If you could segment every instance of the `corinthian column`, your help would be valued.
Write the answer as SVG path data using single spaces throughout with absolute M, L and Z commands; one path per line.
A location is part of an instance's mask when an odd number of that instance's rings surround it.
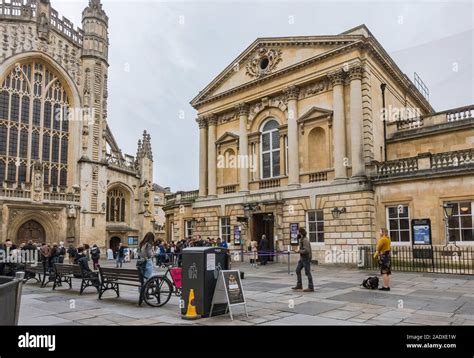
M 241 103 L 235 107 L 238 113 L 240 125 L 239 130 L 239 158 L 238 163 L 240 163 L 239 170 L 239 180 L 240 184 L 239 191 L 244 193 L 249 191 L 249 168 L 241 164 L 251 163 L 255 165 L 250 159 L 248 153 L 248 139 L 247 124 L 249 112 L 249 105 L 245 103 Z
M 332 85 L 333 93 L 333 116 L 334 150 L 334 159 L 335 179 L 343 179 L 347 178 L 347 170 L 346 147 L 345 122 L 344 95 L 344 74 L 341 69 L 328 75 L 329 78 Z
M 199 197 L 205 197 L 207 194 L 207 134 L 207 122 L 206 118 L 202 117 L 197 117 L 196 121 L 199 125 L 200 138 L 199 147 Z
M 363 140 L 362 138 L 363 134 L 362 126 L 363 128 L 362 114 L 362 95 L 361 82 L 363 70 L 362 65 L 358 64 L 349 68 L 350 92 L 350 109 L 351 131 L 351 141 L 352 163 L 352 177 L 360 177 L 365 176 L 365 167 L 363 155 Z
M 288 101 L 287 105 L 288 109 L 287 111 L 288 135 L 288 182 L 289 186 L 298 187 L 300 183 L 299 178 L 299 154 L 298 131 L 297 118 L 298 120 L 298 111 L 297 104 L 299 92 L 299 88 L 295 86 L 291 86 L 284 91 Z
M 216 196 L 216 160 L 217 162 L 216 153 L 216 136 L 217 116 L 213 114 L 208 117 L 208 179 L 208 196 Z

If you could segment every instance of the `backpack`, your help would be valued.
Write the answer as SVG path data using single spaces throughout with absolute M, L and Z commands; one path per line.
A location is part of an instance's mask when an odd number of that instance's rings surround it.
M 59 253 L 60 256 L 65 256 L 66 254 L 66 249 L 63 247 L 61 247 Z
M 368 278 L 363 280 L 362 285 L 364 287 L 367 289 L 377 289 L 379 284 L 379 280 L 378 277 L 368 277 Z

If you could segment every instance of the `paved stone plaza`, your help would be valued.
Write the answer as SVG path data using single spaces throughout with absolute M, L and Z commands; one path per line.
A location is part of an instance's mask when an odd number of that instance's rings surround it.
M 286 265 L 271 263 L 265 267 L 253 268 L 246 264 L 234 264 L 232 268 L 238 268 L 245 272 L 244 286 L 249 314 L 247 319 L 243 313 L 243 307 L 236 307 L 234 321 L 227 315 L 191 321 L 180 320 L 178 298 L 173 297 L 166 306 L 159 308 L 137 305 L 137 288 L 121 285 L 121 297 L 117 299 L 112 291 L 105 293 L 103 300 L 99 301 L 93 288 L 88 288 L 82 297 L 77 294 L 80 281 L 74 280 L 72 290 L 60 288 L 53 292 L 51 283 L 44 289 L 32 281 L 24 286 L 20 316 L 20 325 L 164 325 L 168 324 L 199 325 L 474 325 L 474 276 L 464 276 L 410 273 L 394 273 L 391 292 L 370 291 L 359 287 L 359 283 L 372 272 L 338 267 L 314 266 L 313 271 L 316 286 L 314 293 L 291 292 L 295 282 L 295 274 L 288 275 Z M 134 263 L 127 263 L 126 267 L 134 267 Z M 104 266 L 112 265 L 108 261 Z

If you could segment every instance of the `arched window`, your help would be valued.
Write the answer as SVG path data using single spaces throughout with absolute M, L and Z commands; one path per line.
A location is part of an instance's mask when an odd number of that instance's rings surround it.
M 263 124 L 261 131 L 261 175 L 262 179 L 276 177 L 280 176 L 280 142 L 279 125 L 277 121 L 273 119 L 270 119 Z
M 108 222 L 125 222 L 126 212 L 126 197 L 123 191 L 119 189 L 113 189 L 108 191 L 107 198 L 107 208 L 106 213 Z
M 49 185 L 67 185 L 67 149 L 69 133 L 68 134 L 67 116 L 60 115 L 69 111 L 69 101 L 63 81 L 42 61 L 30 60 L 30 61 L 16 64 L 14 68 L 4 76 L 0 75 L 3 79 L 0 83 L 0 161 L 8 164 L 6 168 L 0 172 L 0 183 L 5 180 L 23 182 L 29 181 L 29 169 L 35 160 L 41 160 L 44 164 L 45 172 L 50 170 L 52 162 L 57 163 L 55 171 L 44 173 L 44 184 Z M 28 159 L 28 148 L 31 148 L 31 157 Z

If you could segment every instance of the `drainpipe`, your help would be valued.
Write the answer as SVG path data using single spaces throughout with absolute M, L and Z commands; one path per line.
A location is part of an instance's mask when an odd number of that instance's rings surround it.
M 387 134 L 386 115 L 385 96 L 385 92 L 386 84 L 382 83 L 380 87 L 381 89 L 382 94 L 383 120 L 383 136 L 384 156 L 384 160 L 386 163 L 387 159 L 387 143 L 386 145 L 387 138 Z

